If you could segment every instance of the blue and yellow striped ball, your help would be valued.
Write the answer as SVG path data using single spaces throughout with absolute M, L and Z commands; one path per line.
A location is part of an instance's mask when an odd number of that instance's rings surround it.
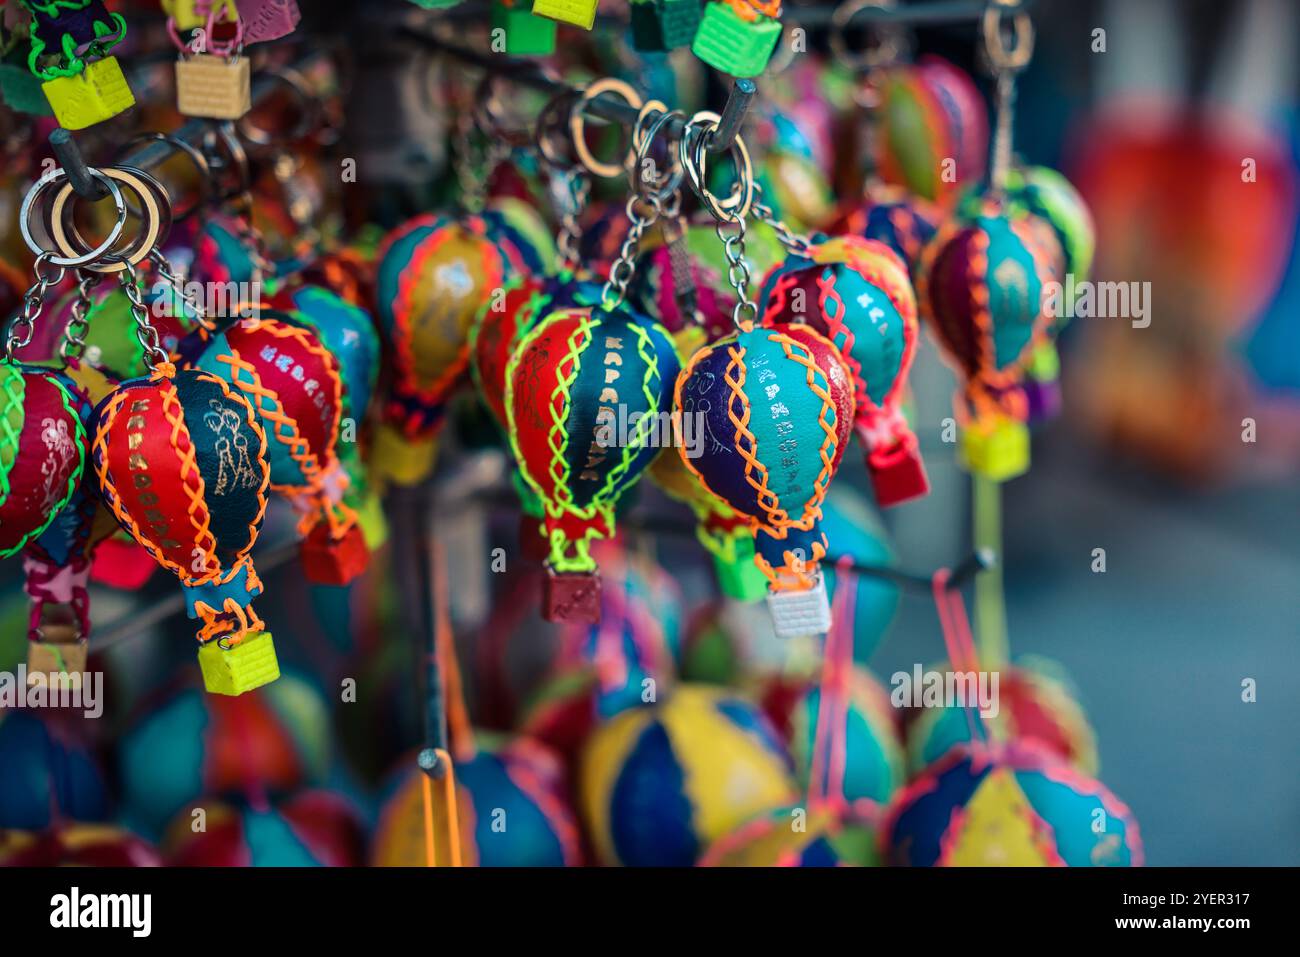
M 1142 866 L 1144 853 L 1137 825 L 1128 808 L 1100 783 L 1075 770 L 1045 750 L 1021 744 L 981 745 L 957 747 L 915 779 L 894 801 L 882 831 L 881 844 L 893 864 L 917 866 Z
M 797 795 L 788 760 L 774 729 L 758 709 L 743 698 L 702 686 L 682 685 L 662 703 L 621 713 L 594 733 L 585 750 L 580 771 L 580 803 L 596 855 L 602 863 L 635 866 L 690 866 L 717 839 L 759 812 L 790 803 Z

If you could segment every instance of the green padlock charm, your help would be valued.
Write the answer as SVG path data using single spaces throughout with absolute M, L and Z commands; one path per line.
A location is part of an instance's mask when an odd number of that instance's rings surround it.
M 492 46 L 494 50 L 512 55 L 541 56 L 552 54 L 556 47 L 556 21 L 535 14 L 525 6 L 527 0 L 492 0 Z M 504 40 L 504 49 L 500 50 L 498 43 Z
M 85 68 L 77 75 L 56 77 L 42 84 L 42 88 L 60 125 L 67 130 L 81 130 L 109 119 L 125 111 L 135 104 L 134 97 L 116 57 L 109 56 L 86 64 Z
M 739 78 L 749 78 L 761 74 L 768 64 L 781 33 L 780 2 L 765 3 L 754 0 L 717 0 L 708 4 L 692 45 L 692 50 L 697 57 L 720 71 Z
M 650 52 L 667 51 L 690 46 L 696 36 L 702 17 L 701 0 L 631 0 L 629 5 L 633 46 L 637 51 Z
M 576 25 L 590 31 L 594 23 L 598 0 L 534 0 L 532 11 L 536 15 L 558 21 Z

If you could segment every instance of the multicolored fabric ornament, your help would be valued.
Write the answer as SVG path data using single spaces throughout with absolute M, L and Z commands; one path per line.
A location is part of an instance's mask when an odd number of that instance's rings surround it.
M 219 798 L 238 796 L 249 800 L 282 794 L 324 782 L 332 753 L 326 705 L 318 689 L 308 681 L 288 673 L 277 682 L 239 698 L 201 694 L 197 689 L 180 691 L 133 723 L 122 737 L 117 750 L 117 769 L 125 820 L 142 833 L 157 835 L 184 806 L 207 794 Z M 167 754 L 165 763 L 157 756 Z
M 670 437 L 667 433 L 672 387 L 679 369 L 675 346 L 661 325 L 627 308 L 571 307 L 549 312 L 520 342 L 507 368 L 506 403 L 509 433 L 521 474 L 543 502 L 545 535 L 549 544 L 547 591 L 544 614 L 551 620 L 598 621 L 599 581 L 590 549 L 593 541 L 614 535 L 614 508 L 623 491 L 632 485 Z
M 68 502 L 53 515 L 53 522 L 23 549 L 24 588 L 30 598 L 28 671 L 48 673 L 78 673 L 86 671 L 87 640 L 91 630 L 88 586 L 94 545 L 113 530 L 112 522 L 100 508 L 92 477 L 83 468 Z M 68 375 L 58 374 L 57 379 L 75 403 L 76 415 L 83 431 L 90 426 L 95 403 L 113 387 L 106 377 L 73 358 L 67 362 L 83 380 L 98 379 L 98 386 L 84 387 Z M 49 606 L 63 606 L 71 615 L 62 628 L 50 628 L 44 619 Z
M 625 712 L 594 732 L 583 754 L 579 789 L 581 808 L 600 864 L 636 866 L 693 866 L 709 845 L 756 814 L 791 803 L 797 794 L 787 759 L 774 730 L 761 712 L 746 700 L 720 690 L 682 684 L 662 703 Z
M 177 816 L 162 845 L 167 866 L 226 867 L 355 867 L 364 864 L 365 832 L 357 812 L 349 801 L 329 791 L 305 791 L 269 807 L 237 806 L 213 800 L 200 801 Z M 196 831 L 193 826 L 197 810 L 205 814 L 205 830 Z
M 779 636 L 825 633 L 830 627 L 829 608 L 819 565 L 827 552 L 827 541 L 818 526 L 821 502 L 843 454 L 854 413 L 853 378 L 833 344 L 808 326 L 794 325 L 754 328 L 747 325 L 739 333 L 698 350 L 678 379 L 673 403 L 679 432 L 689 417 L 706 437 L 698 457 L 690 458 L 684 441 L 677 444 L 684 463 L 714 495 L 749 520 L 756 544 L 756 562 L 769 582 L 769 603 Z
M 885 507 L 925 495 L 929 488 L 916 437 L 902 415 L 901 405 L 915 351 L 918 327 L 915 298 L 904 263 L 883 243 L 854 236 L 846 236 L 813 243 L 804 254 L 792 253 L 766 277 L 759 298 L 762 325 L 804 322 L 835 344 L 854 381 L 856 431 L 865 449 L 878 505 Z
M 159 363 L 150 377 L 125 381 L 99 408 L 93 441 L 94 462 L 103 500 L 119 522 L 156 561 L 177 576 L 186 590 L 189 616 L 200 620 L 200 661 L 208 691 L 237 695 L 274 680 L 279 674 L 271 638 L 250 603 L 263 590 L 250 556 L 265 511 L 271 470 L 265 433 L 251 404 L 221 378 L 199 370 L 176 371 L 169 363 Z
M 980 182 L 985 174 L 989 143 L 988 119 L 984 101 L 968 74 L 937 56 L 923 56 L 917 63 L 889 68 L 879 86 L 881 99 L 877 114 L 876 167 L 884 181 L 906 187 L 912 194 L 950 208 L 964 189 Z
M 361 441 L 379 375 L 381 348 L 377 331 L 370 313 L 329 289 L 304 282 L 283 290 L 273 296 L 272 305 L 286 310 L 286 318 L 313 330 L 325 348 L 337 360 L 343 388 L 336 455 L 347 481 L 341 500 L 355 512 L 368 549 L 375 550 L 386 540 L 387 530 L 377 490 L 369 480 L 368 467 L 361 455 Z
M 354 510 L 342 500 L 349 483 L 336 454 L 344 397 L 339 361 L 312 331 L 294 323 L 291 316 L 262 309 L 260 318 L 242 320 L 213 338 L 197 362 L 197 368 L 223 378 L 252 404 L 267 435 L 271 488 L 291 499 L 302 516 L 298 530 L 303 539 L 302 558 L 308 579 L 321 584 L 345 585 L 365 570 L 369 556 Z
M 982 724 L 994 741 L 1021 741 L 1043 748 L 1082 773 L 1091 776 L 1097 774 L 1098 760 L 1095 735 L 1084 712 L 1064 681 L 1042 666 L 1030 667 L 1021 665 L 1001 667 L 997 695 L 998 713 L 981 715 Z M 941 759 L 951 748 L 971 742 L 971 725 L 964 708 L 925 708 L 907 727 L 907 749 L 911 771 L 916 772 Z M 945 664 L 928 670 L 945 674 L 950 668 Z
M 431 214 L 413 219 L 386 236 L 379 253 L 376 286 L 377 318 L 391 352 L 393 376 L 382 423 L 375 433 L 374 466 L 383 477 L 403 485 L 418 484 L 432 472 L 437 434 L 444 419 L 448 401 L 462 382 L 469 360 L 469 329 L 482 304 L 503 285 L 510 266 L 502 246 L 493 241 L 483 217 L 470 216 L 460 219 Z
M 878 815 L 827 807 L 808 807 L 796 804 L 765 811 L 714 842 L 699 862 L 700 867 L 801 867 L 876 866 L 883 863 L 877 848 Z
M 869 187 L 864 198 L 842 210 L 825 230 L 832 235 L 851 235 L 882 242 L 893 250 L 907 266 L 913 278 L 919 265 L 922 251 L 936 233 L 942 216 L 938 208 L 926 200 L 913 196 L 901 187 L 877 183 Z
M 912 866 L 1142 866 L 1143 844 L 1130 810 L 1101 784 L 1083 775 L 1043 751 L 1023 745 L 991 746 L 958 747 L 912 782 L 893 803 L 881 833 L 881 845 L 891 863 Z
M 0 867 L 106 867 L 113 868 L 161 866 L 161 861 L 154 847 L 128 831 L 105 824 L 62 824 L 42 832 L 0 831 Z
M 997 482 L 1022 474 L 1028 467 L 1027 400 L 1019 387 L 1024 365 L 1036 344 L 1043 342 L 1053 321 L 1047 310 L 1047 285 L 1054 277 L 1055 250 L 1028 218 L 1009 216 L 996 200 L 986 200 L 979 216 L 955 218 L 944 226 L 925 252 L 916 287 L 922 313 L 948 360 L 954 365 L 962 384 L 955 408 L 964 427 L 961 450 L 967 468 Z
M 55 724 L 39 718 L 32 711 L 6 709 L 0 712 L 0 765 L 5 771 L 0 777 L 0 829 L 39 831 L 65 820 L 100 821 L 107 818 L 110 810 L 108 791 L 101 771 L 84 744 L 73 740 Z
M 575 866 L 582 863 L 581 837 L 567 794 L 563 764 L 549 748 L 527 737 L 506 738 L 480 735 L 480 745 L 472 758 L 455 762 L 457 792 L 456 811 L 461 841 L 462 865 L 489 867 L 546 867 Z M 424 772 L 416 768 L 403 773 L 391 797 L 384 804 L 371 846 L 370 863 L 376 866 L 427 866 L 423 793 Z

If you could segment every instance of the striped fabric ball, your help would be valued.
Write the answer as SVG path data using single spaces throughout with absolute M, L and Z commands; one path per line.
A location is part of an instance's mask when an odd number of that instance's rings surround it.
M 880 838 L 891 863 L 912 866 L 1140 866 L 1144 859 L 1138 828 L 1128 808 L 1100 783 L 1084 776 L 1045 751 L 1024 745 L 990 746 L 957 747 L 913 781 L 892 804 Z
M 596 731 L 584 751 L 580 774 L 580 806 L 600 863 L 645 866 L 692 866 L 711 843 L 755 814 L 791 802 L 797 795 L 788 760 L 774 729 L 760 711 L 743 698 L 701 686 L 682 685 L 662 703 L 624 712 Z
M 457 812 L 463 865 L 498 867 L 539 867 L 572 866 L 582 863 L 581 839 L 566 789 L 563 767 L 557 755 L 539 742 L 526 737 L 507 738 L 479 734 L 479 748 L 471 759 L 453 762 L 457 788 Z M 371 847 L 371 863 L 377 866 L 427 866 L 422 771 L 415 768 L 402 772 L 390 798 L 385 802 Z
M 1021 665 L 1001 668 L 998 692 L 998 714 L 980 718 L 996 741 L 1023 741 L 1045 748 L 1084 774 L 1095 775 L 1098 768 L 1096 740 L 1087 718 L 1065 681 L 1040 668 Z M 910 768 L 915 772 L 938 760 L 952 748 L 970 742 L 971 724 L 963 707 L 925 709 L 908 725 L 907 746 Z M 932 670 L 947 672 L 947 664 Z
M 0 829 L 35 831 L 51 826 L 59 820 L 100 821 L 109 815 L 109 799 L 102 773 L 84 746 L 63 736 L 55 726 L 24 710 L 0 711 L 0 814 Z
M 156 850 L 149 844 L 128 831 L 108 825 L 69 823 L 42 832 L 10 831 L 0 830 L 0 867 L 147 867 L 160 866 L 161 862 Z
M 227 804 L 209 798 L 194 804 L 175 818 L 162 845 L 167 866 L 226 867 L 355 867 L 364 864 L 364 829 L 352 804 L 339 795 L 325 791 L 305 791 L 266 807 Z M 195 830 L 200 809 L 204 830 Z

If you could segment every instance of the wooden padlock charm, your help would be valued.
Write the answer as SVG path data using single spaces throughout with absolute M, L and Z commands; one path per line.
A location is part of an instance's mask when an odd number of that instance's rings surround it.
M 499 29 L 504 43 L 504 52 L 509 55 L 543 56 L 553 53 L 556 47 L 556 24 L 554 20 L 539 16 L 525 7 L 526 0 L 494 0 L 492 7 L 493 46 L 495 50 Z
M 178 60 L 176 64 L 176 82 L 179 111 L 186 116 L 222 120 L 239 120 L 251 109 L 251 76 L 250 61 L 245 57 L 227 59 L 207 54 L 199 54 Z
M 134 97 L 118 62 L 115 57 L 109 56 L 89 63 L 81 73 L 72 76 L 58 77 L 42 84 L 43 91 L 60 125 L 67 130 L 82 130 L 120 114 L 135 104 Z
M 535 15 L 579 26 L 590 31 L 594 23 L 598 0 L 534 0 L 532 11 Z
M 771 57 L 782 31 L 780 21 L 746 7 L 753 19 L 748 19 L 740 14 L 730 0 L 719 0 L 708 3 L 692 45 L 692 50 L 697 57 L 722 72 L 741 78 L 753 77 L 762 73 Z
M 702 17 L 701 0 L 633 0 L 629 3 L 633 49 L 649 52 L 667 51 L 690 46 L 696 36 Z

